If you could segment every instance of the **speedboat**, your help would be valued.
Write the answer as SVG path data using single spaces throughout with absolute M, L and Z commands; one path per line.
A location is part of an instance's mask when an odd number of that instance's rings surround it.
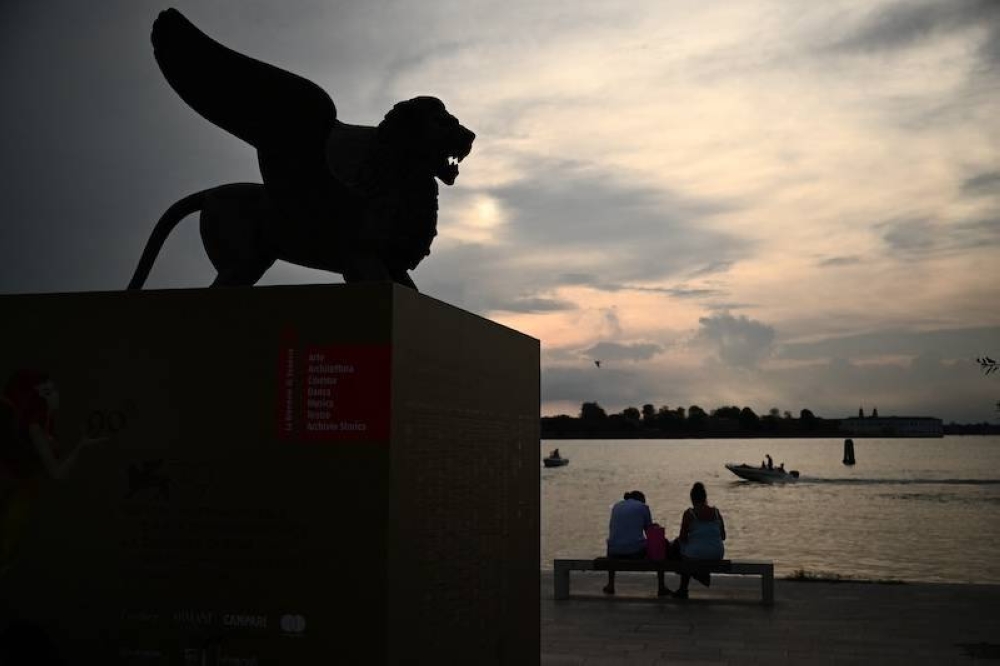
M 744 464 L 725 463 L 725 467 L 734 474 L 744 479 L 751 481 L 765 483 L 783 483 L 794 482 L 799 479 L 799 472 L 795 470 L 787 471 L 779 468 L 769 469 L 765 467 L 755 466 Z
M 565 457 L 552 457 L 551 456 L 543 458 L 543 463 L 545 467 L 556 467 L 568 465 L 569 459 Z

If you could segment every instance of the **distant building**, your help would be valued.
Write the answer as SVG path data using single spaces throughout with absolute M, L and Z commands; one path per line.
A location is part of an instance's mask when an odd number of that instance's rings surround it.
M 943 437 L 943 424 L 941 419 L 930 417 L 916 417 L 900 416 L 882 417 L 878 416 L 878 412 L 875 408 L 869 418 L 864 416 L 863 409 L 859 409 L 859 416 L 842 419 L 840 423 L 840 430 L 846 434 L 854 436 L 897 437 Z

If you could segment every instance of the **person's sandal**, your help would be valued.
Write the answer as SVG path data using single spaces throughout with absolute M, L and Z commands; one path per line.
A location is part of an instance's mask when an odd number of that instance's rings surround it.
M 615 590 L 614 586 L 608 585 L 607 585 L 602 588 L 603 593 L 607 595 L 613 595 L 615 594 Z
M 679 589 L 671 593 L 673 598 L 685 600 L 688 599 L 688 591 L 686 590 Z
M 671 590 L 666 587 L 658 589 L 657 596 L 660 597 L 667 597 L 673 594 Z

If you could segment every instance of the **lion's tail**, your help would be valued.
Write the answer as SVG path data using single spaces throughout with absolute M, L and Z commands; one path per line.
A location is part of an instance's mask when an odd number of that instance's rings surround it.
M 157 222 L 146 245 L 134 274 L 128 285 L 127 290 L 136 290 L 141 289 L 149 274 L 154 262 L 166 239 L 171 232 L 183 218 L 202 209 L 205 196 L 215 188 L 211 188 L 184 197 L 169 207 Z

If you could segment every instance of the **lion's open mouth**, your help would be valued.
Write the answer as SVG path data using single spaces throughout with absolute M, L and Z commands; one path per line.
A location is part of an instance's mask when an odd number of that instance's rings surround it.
M 461 143 L 445 153 L 435 172 L 438 178 L 447 185 L 452 185 L 455 181 L 459 173 L 459 165 L 470 152 L 475 135 L 471 132 L 462 128 L 465 134 L 462 138 Z
M 459 165 L 467 155 L 469 151 L 468 150 L 455 154 L 447 155 L 436 171 L 436 175 L 445 183 L 449 185 L 454 183 L 459 173 Z

